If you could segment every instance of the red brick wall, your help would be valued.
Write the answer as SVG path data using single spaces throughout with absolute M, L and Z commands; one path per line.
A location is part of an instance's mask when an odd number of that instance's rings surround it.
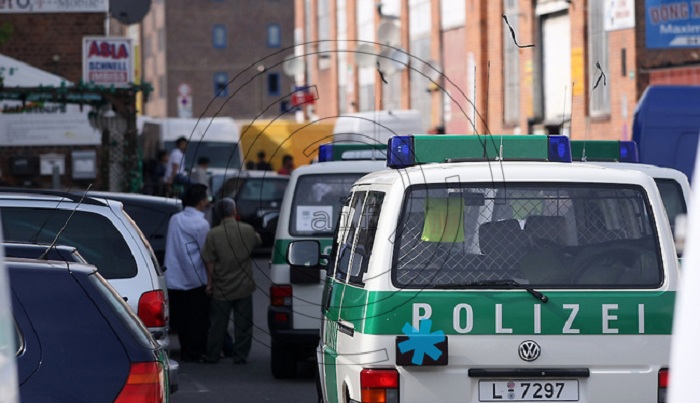
M 0 14 L 0 26 L 8 22 L 13 28 L 13 33 L 7 42 L 0 44 L 0 53 L 27 63 L 33 66 L 53 73 L 66 78 L 71 81 L 76 82 L 82 78 L 82 37 L 87 36 L 104 36 L 105 20 L 104 14 L 88 13 L 74 13 L 68 14 L 57 13 L 53 14 Z M 54 61 L 54 55 L 59 57 L 59 61 Z

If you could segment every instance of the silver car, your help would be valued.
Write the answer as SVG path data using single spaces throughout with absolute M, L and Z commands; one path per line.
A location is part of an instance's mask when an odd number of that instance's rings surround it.
M 134 311 L 162 346 L 168 347 L 168 327 L 169 315 L 167 290 L 164 276 L 149 243 L 132 219 L 126 214 L 120 202 L 56 191 L 35 189 L 17 189 L 1 188 L 0 193 L 0 211 L 5 242 L 20 242 L 69 245 L 75 247 L 88 262 L 96 266 L 99 272 L 116 290 Z

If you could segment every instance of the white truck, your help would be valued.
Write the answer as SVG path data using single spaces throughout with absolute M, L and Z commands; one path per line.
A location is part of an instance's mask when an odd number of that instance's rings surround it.
M 229 173 L 233 170 L 240 170 L 243 157 L 240 141 L 240 130 L 234 119 L 228 117 L 178 118 L 154 118 L 143 116 L 138 118 L 138 128 L 141 135 L 145 157 L 155 157 L 156 150 L 163 149 L 169 152 L 175 147 L 176 140 L 181 137 L 186 137 L 189 141 L 185 154 L 185 168 L 188 172 L 195 166 L 199 157 L 207 156 L 210 160 L 208 172 L 211 174 L 218 173 L 224 174 Z

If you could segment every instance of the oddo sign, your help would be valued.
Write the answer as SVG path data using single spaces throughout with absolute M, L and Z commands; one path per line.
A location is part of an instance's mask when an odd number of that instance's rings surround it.
M 131 39 L 119 37 L 83 37 L 83 81 L 87 83 L 92 83 L 99 85 L 121 87 L 125 87 L 134 81 L 134 63 Z

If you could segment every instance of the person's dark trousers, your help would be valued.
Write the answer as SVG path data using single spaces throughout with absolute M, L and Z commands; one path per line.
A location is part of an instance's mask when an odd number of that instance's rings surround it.
M 218 361 L 223 347 L 227 331 L 228 323 L 232 309 L 234 316 L 234 335 L 233 354 L 234 362 L 245 362 L 249 354 L 252 345 L 253 323 L 253 310 L 252 295 L 236 300 L 223 300 L 211 299 L 210 306 L 210 325 L 207 344 L 207 360 L 211 362 Z
M 206 293 L 206 288 L 203 286 L 189 290 L 177 290 L 169 289 L 171 326 L 178 334 L 180 346 L 180 356 L 183 361 L 194 361 L 199 360 L 206 351 L 207 335 L 209 323 L 208 309 L 209 299 Z

